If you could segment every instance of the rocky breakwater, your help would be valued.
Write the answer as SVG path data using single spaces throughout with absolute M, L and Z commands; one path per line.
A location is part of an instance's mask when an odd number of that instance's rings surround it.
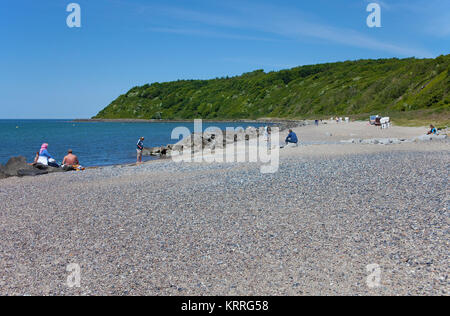
M 25 157 L 20 156 L 16 157 L 10 158 L 6 165 L 0 165 L 0 179 L 3 179 L 11 177 L 15 177 L 34 176 L 58 172 L 64 172 L 64 170 L 60 168 L 55 168 L 38 164 L 39 165 L 31 165 L 27 164 Z
M 144 156 L 155 156 L 165 158 L 171 157 L 174 152 L 179 152 L 189 150 L 193 153 L 199 152 L 205 150 L 223 149 L 227 146 L 238 142 L 247 141 L 264 135 L 265 131 L 265 127 L 248 127 L 247 129 L 239 128 L 228 131 L 223 131 L 219 129 L 215 130 L 209 130 L 209 129 L 202 133 L 194 133 L 175 144 L 170 144 L 166 146 L 148 148 L 144 148 L 143 153 Z M 311 124 L 311 122 L 305 121 L 281 121 L 276 123 L 272 124 L 272 128 L 277 127 L 281 131 L 300 126 Z
M 264 128 L 262 127 L 258 128 L 252 127 L 245 129 L 237 129 L 232 132 L 219 130 L 208 130 L 202 133 L 194 133 L 175 144 L 170 144 L 166 146 L 148 148 L 144 148 L 143 155 L 148 156 L 171 157 L 174 152 L 190 151 L 193 153 L 199 152 L 206 149 L 207 150 L 222 149 L 231 144 L 249 140 L 264 135 Z

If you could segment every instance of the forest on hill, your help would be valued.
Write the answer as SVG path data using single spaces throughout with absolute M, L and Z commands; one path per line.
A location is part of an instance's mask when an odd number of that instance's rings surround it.
M 167 120 L 200 118 L 214 120 L 272 118 L 300 118 L 323 117 L 334 115 L 348 115 L 388 113 L 414 113 L 418 111 L 448 116 L 450 105 L 450 54 L 432 59 L 387 59 L 350 61 L 303 66 L 275 72 L 266 72 L 259 70 L 234 77 L 205 80 L 182 80 L 173 82 L 148 84 L 133 88 L 119 97 L 101 111 L 93 118 L 100 119 L 160 119 Z

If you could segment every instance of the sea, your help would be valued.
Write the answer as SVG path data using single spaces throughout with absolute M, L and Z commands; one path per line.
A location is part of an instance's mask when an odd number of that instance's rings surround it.
M 0 164 L 4 164 L 13 156 L 23 156 L 31 163 L 43 143 L 49 143 L 49 152 L 60 164 L 68 149 L 72 149 L 79 159 L 81 164 L 86 167 L 103 166 L 132 163 L 136 161 L 136 144 L 141 136 L 145 137 L 144 147 L 157 147 L 178 142 L 179 139 L 171 139 L 172 131 L 178 127 L 185 127 L 194 132 L 194 122 L 145 122 L 133 123 L 111 122 L 78 122 L 69 120 L 0 120 Z M 202 122 L 203 130 L 209 127 L 216 127 L 224 131 L 227 127 L 240 128 L 246 128 L 250 126 L 259 127 L 264 125 L 262 123 L 240 122 Z M 144 160 L 158 159 L 153 157 L 144 157 Z

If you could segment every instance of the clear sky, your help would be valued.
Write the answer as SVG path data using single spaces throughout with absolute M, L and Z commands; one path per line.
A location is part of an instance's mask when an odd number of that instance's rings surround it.
M 90 118 L 117 97 L 137 85 L 181 79 L 203 79 L 236 75 L 257 69 L 278 70 L 307 64 L 368 58 L 403 57 L 433 57 L 450 53 L 450 0 L 313 0 L 309 1 L 297 0 L 174 0 L 148 1 L 140 0 L 0 0 L 0 118 Z M 369 28 L 366 22 L 367 16 L 366 7 L 371 1 L 381 4 L 381 28 Z M 81 28 L 68 28 L 66 7 L 73 1 L 81 6 Z

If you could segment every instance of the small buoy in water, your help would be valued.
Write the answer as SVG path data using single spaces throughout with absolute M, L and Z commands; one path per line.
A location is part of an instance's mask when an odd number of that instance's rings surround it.
M 16 129 L 20 128 L 18 127 L 20 126 L 16 126 Z

